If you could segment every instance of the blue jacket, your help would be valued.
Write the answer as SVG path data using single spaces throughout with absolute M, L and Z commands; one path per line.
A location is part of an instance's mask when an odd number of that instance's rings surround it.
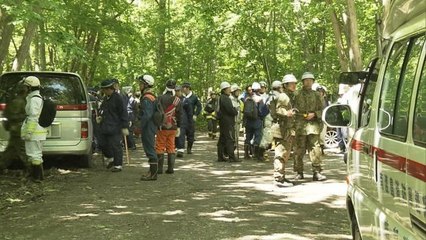
M 155 110 L 156 98 L 154 94 L 150 91 L 144 93 L 141 99 L 141 113 L 140 117 L 141 121 L 141 126 L 142 132 L 147 129 L 156 129 L 156 127 L 153 120 L 153 115 Z

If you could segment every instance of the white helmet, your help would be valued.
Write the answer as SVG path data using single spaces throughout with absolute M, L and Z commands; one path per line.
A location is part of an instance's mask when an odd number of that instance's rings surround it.
M 277 80 L 272 83 L 272 88 L 274 89 L 282 87 L 282 82 Z
M 267 87 L 267 85 L 266 81 L 260 81 L 259 83 L 261 87 Z
M 229 88 L 232 86 L 227 82 L 225 81 L 221 83 L 220 86 L 220 90 L 227 89 L 225 88 Z
M 311 88 L 313 89 L 311 90 L 317 91 L 319 87 L 320 89 L 321 85 L 320 84 L 315 82 L 316 83 L 313 83 Z
M 301 80 L 303 81 L 305 79 L 311 79 L 315 80 L 314 75 L 310 72 L 306 72 L 304 73 L 303 74 Z
M 255 91 L 261 89 L 261 87 L 259 83 L 257 82 L 253 82 L 252 86 L 252 90 Z
M 29 76 L 25 78 L 23 84 L 31 87 L 36 87 L 40 86 L 40 82 L 38 78 L 34 76 Z
M 231 87 L 231 92 L 233 92 L 237 90 L 241 90 L 241 88 L 236 84 L 232 84 Z
M 154 78 L 150 75 L 143 75 L 139 77 L 139 81 L 146 83 L 149 86 L 153 86 L 154 84 Z
M 283 78 L 282 82 L 283 84 L 287 83 L 291 83 L 292 82 L 296 83 L 297 81 L 296 77 L 292 74 L 286 74 Z

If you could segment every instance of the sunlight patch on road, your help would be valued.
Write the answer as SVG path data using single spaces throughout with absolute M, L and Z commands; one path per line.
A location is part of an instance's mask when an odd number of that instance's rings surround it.
M 233 211 L 224 210 L 220 210 L 215 212 L 209 213 L 200 213 L 197 215 L 202 216 L 206 216 L 217 217 L 221 217 L 227 215 L 232 215 L 236 213 Z
M 177 210 L 173 211 L 167 211 L 162 214 L 163 215 L 171 216 L 174 215 L 183 215 L 184 213 L 184 211 L 180 210 Z
M 119 209 L 123 209 L 128 208 L 127 206 L 117 205 L 112 207 Z
M 181 199 L 174 199 L 173 202 L 187 202 L 187 200 Z
M 122 215 L 127 215 L 132 214 L 134 213 L 130 211 L 127 211 L 123 212 L 110 212 L 107 214 L 115 216 Z
M 192 194 L 195 195 L 191 198 L 194 200 L 202 200 L 209 199 L 207 198 L 211 196 L 214 194 L 207 193 L 203 193 L 199 192 L 201 193 L 196 193 Z
M 237 217 L 233 218 L 219 217 L 215 218 L 212 218 L 212 220 L 219 221 L 227 222 L 231 222 L 235 223 L 236 222 L 240 222 L 249 221 L 249 219 L 242 219 Z
M 306 238 L 299 235 L 284 233 L 274 233 L 274 234 L 259 236 L 261 235 L 248 235 L 243 237 L 237 238 L 233 238 L 231 239 L 244 240 L 280 240 L 284 239 L 289 240 L 310 240 L 313 238 Z M 232 238 L 227 238 L 224 240 L 229 240 Z
M 95 209 L 99 208 L 99 207 L 93 204 L 81 204 L 79 205 L 87 209 Z
M 303 184 L 286 189 L 286 193 L 288 193 L 287 197 L 284 201 L 292 202 L 296 203 L 309 204 L 320 202 L 322 202 L 330 198 L 335 197 L 339 198 L 340 197 L 343 199 L 346 194 L 346 183 L 331 183 L 323 182 L 319 185 L 317 181 L 316 183 L 309 183 Z M 329 207 L 340 208 L 345 208 L 346 206 L 344 201 L 338 199 L 334 201 L 337 205 L 329 204 Z
M 63 216 L 59 216 L 59 220 L 65 221 L 72 220 L 77 220 L 84 217 L 95 217 L 100 215 L 93 213 L 74 213 L 71 215 Z
M 305 235 L 310 236 L 310 239 L 341 239 L 339 240 L 347 239 L 351 239 L 353 238 L 349 235 L 339 234 L 307 234 Z

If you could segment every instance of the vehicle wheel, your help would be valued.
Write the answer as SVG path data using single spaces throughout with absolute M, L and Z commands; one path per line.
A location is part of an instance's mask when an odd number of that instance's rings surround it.
M 80 166 L 84 168 L 89 168 L 93 167 L 93 164 L 92 153 L 90 153 L 86 155 L 82 155 L 80 158 Z
M 325 147 L 328 148 L 337 148 L 339 145 L 339 141 L 338 134 L 336 130 L 327 130 L 326 134 L 325 135 Z

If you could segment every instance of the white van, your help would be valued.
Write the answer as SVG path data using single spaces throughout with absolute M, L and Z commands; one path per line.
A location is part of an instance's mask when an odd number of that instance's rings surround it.
M 370 64 L 368 72 L 346 73 L 347 78 L 358 77 L 363 80 L 358 108 L 352 108 L 348 105 L 331 105 L 323 111 L 323 120 L 330 127 L 347 127 L 354 128 L 355 132 L 349 144 L 347 168 L 348 174 L 347 208 L 351 222 L 353 239 L 391 239 L 422 240 L 426 239 L 426 1 L 407 1 L 395 0 L 392 5 L 388 15 L 393 17 L 385 23 L 385 36 L 388 40 L 383 56 L 375 60 Z M 352 109 L 359 109 L 356 114 Z
M 7 93 L 11 92 L 15 88 L 19 81 L 28 76 L 35 76 L 40 79 L 41 87 L 40 93 L 44 97 L 52 99 L 57 104 L 57 113 L 53 123 L 48 129 L 48 134 L 47 139 L 43 145 L 43 154 L 60 156 L 69 155 L 74 155 L 83 167 L 90 167 L 92 163 L 92 129 L 91 112 L 88 94 L 81 78 L 77 74 L 60 72 L 7 72 L 0 76 L 0 116 L 0 121 L 6 120 L 3 116 L 3 111 L 6 106 Z M 0 152 L 3 152 L 7 146 L 9 137 L 9 133 L 4 129 L 3 124 L 0 124 Z

